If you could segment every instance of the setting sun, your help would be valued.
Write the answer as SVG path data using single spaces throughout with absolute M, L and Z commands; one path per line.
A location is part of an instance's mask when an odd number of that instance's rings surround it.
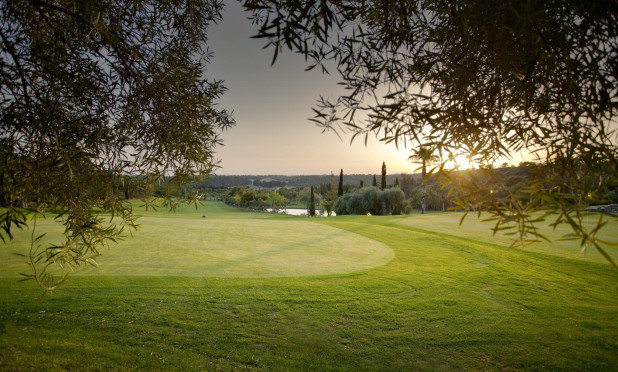
M 470 161 L 469 157 L 467 155 L 463 154 L 454 155 L 451 159 L 446 162 L 448 168 L 456 168 L 461 170 L 474 168 L 474 163 Z

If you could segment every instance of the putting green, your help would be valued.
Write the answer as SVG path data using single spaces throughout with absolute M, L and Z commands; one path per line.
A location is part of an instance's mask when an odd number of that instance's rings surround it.
M 305 220 L 289 220 L 162 218 L 144 217 L 139 220 L 142 227 L 134 236 L 102 250 L 103 256 L 98 259 L 100 268 L 80 268 L 73 275 L 149 276 L 261 277 L 281 277 L 323 275 L 352 272 L 367 269 L 385 264 L 394 257 L 394 252 L 387 245 L 351 232 Z M 13 256 L 1 272 L 0 276 L 12 276 L 26 269 L 21 258 Z M 48 220 L 39 225 L 40 232 L 52 230 L 53 223 Z

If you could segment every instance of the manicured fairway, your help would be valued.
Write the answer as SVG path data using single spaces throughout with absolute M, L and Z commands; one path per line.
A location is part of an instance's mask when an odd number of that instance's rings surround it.
M 469 214 L 460 225 L 462 213 L 431 213 L 421 218 L 402 218 L 396 222 L 398 226 L 425 231 L 432 231 L 477 241 L 482 241 L 504 247 L 510 247 L 513 237 L 499 232 L 494 236 L 490 230 L 496 222 L 482 220 L 490 216 L 482 213 L 480 220 L 474 212 Z M 555 229 L 549 225 L 554 221 L 555 216 L 535 224 L 542 234 L 552 241 L 550 243 L 542 240 L 523 246 L 524 251 L 538 252 L 583 261 L 608 264 L 607 260 L 593 247 L 581 253 L 580 240 L 564 240 L 564 236 L 573 232 L 567 224 L 558 225 Z M 618 219 L 603 216 L 603 221 L 607 221 L 608 225 L 604 226 L 600 232 L 599 238 L 606 241 L 610 241 L 618 244 Z M 592 228 L 598 221 L 600 214 L 595 213 L 584 217 L 584 223 Z M 611 255 L 614 261 L 618 263 L 618 248 L 610 246 L 604 246 Z M 519 242 L 514 248 L 522 248 Z
M 618 370 L 618 271 L 603 261 L 550 249 L 510 250 L 471 220 L 460 231 L 450 224 L 458 218 L 451 214 L 371 217 L 299 218 L 236 211 L 220 204 L 208 203 L 205 210 L 182 209 L 179 213 L 147 212 L 141 233 L 153 236 L 158 230 L 162 237 L 147 244 L 136 244 L 138 236 L 106 251 L 101 269 L 74 277 L 60 290 L 43 298 L 32 283 L 16 281 L 3 246 L 0 266 L 0 345 L 0 370 L 348 370 L 446 370 L 594 370 L 605 371 Z M 366 245 L 374 248 L 369 255 L 390 252 L 366 267 L 353 269 L 332 261 L 363 262 L 346 248 L 360 253 Z M 329 266 L 340 267 L 322 275 L 301 265 L 306 260 L 314 268 L 322 263 L 310 254 L 315 251 L 319 257 L 330 257 Z M 281 277 L 248 264 L 259 261 L 263 267 L 281 271 L 287 259 L 296 268 Z M 217 253 L 209 244 L 228 248 L 234 240 L 243 241 L 243 249 Z M 257 249 L 248 236 L 275 239 L 268 247 Z M 214 263 L 233 262 L 218 276 L 209 276 L 218 269 Z M 232 268 L 253 273 L 250 278 L 236 278 Z M 187 227 L 188 231 L 174 235 L 178 225 Z M 158 244 L 174 246 L 175 256 Z M 117 257 L 123 257 L 125 267 L 118 265 Z M 342 253 L 321 251 L 324 246 Z M 289 246 L 290 256 L 280 255 Z M 618 238 L 615 228 L 608 237 Z
M 125 275 L 140 276 L 252 277 L 321 275 L 357 271 L 385 264 L 393 258 L 393 251 L 387 245 L 348 231 L 304 220 L 276 219 L 211 219 L 143 217 L 140 221 L 141 227 L 132 239 L 126 239 L 112 249 L 103 251 L 104 256 L 99 259 L 100 268 L 89 267 L 78 271 L 75 275 L 120 276 Z M 18 250 L 18 240 L 28 237 L 20 233 L 14 242 L 3 250 L 8 266 L 2 271 L 1 276 L 14 276 L 24 271 L 23 258 L 7 254 L 12 250 Z M 53 220 L 38 224 L 41 231 L 55 231 Z M 58 234 L 47 234 L 51 238 Z

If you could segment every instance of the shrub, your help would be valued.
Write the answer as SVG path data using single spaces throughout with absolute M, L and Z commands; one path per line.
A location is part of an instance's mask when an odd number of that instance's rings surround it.
M 334 206 L 334 210 L 337 215 L 342 215 L 351 214 L 349 213 L 348 212 L 347 205 L 350 198 L 352 194 L 344 194 L 344 195 L 338 198 L 335 202 Z
M 404 194 L 398 187 L 382 190 L 372 186 L 363 188 L 353 193 L 345 194 L 335 201 L 334 209 L 337 215 L 354 214 L 365 214 L 370 213 L 373 215 L 399 214 L 404 210 Z
M 397 215 L 401 214 L 404 208 L 404 202 L 405 196 L 402 190 L 397 187 L 393 187 L 382 191 L 381 196 L 384 202 L 384 205 L 386 209 L 386 214 L 390 214 Z
M 376 208 L 379 204 L 378 189 L 375 187 L 368 187 L 360 190 L 356 192 L 349 194 L 351 195 L 347 203 L 348 214 L 365 214 L 370 213 L 374 214 L 376 212 Z

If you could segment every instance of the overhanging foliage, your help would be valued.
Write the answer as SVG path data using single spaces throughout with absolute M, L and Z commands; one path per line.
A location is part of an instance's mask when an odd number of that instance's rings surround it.
M 207 48 L 207 27 L 221 18 L 222 2 L 196 0 L 174 1 L 131 0 L 123 1 L 31 1 L 4 1 L 0 3 L 0 98 L 2 130 L 0 134 L 0 212 L 2 224 L 1 239 L 11 238 L 11 229 L 31 223 L 33 241 L 26 259 L 34 271 L 28 275 L 46 289 L 53 289 L 59 282 L 54 267 L 63 275 L 76 265 L 96 262 L 100 247 L 117 238 L 126 227 L 136 228 L 136 221 L 126 200 L 128 196 L 149 195 L 156 187 L 168 206 L 174 208 L 174 198 L 187 193 L 180 187 L 193 177 L 210 174 L 216 165 L 212 149 L 221 142 L 219 132 L 233 124 L 230 114 L 214 105 L 225 89 L 220 81 L 208 79 L 204 74 L 206 64 L 211 56 Z M 36 218 L 50 213 L 65 224 L 65 240 L 52 247 L 39 247 L 36 232 Z
M 265 39 L 273 51 L 273 63 L 284 48 L 303 54 L 308 62 L 308 68 L 336 71 L 347 93 L 335 99 L 320 97 L 312 121 L 327 129 L 352 131 L 353 137 L 373 134 L 394 145 L 430 148 L 445 161 L 464 154 L 476 162 L 491 177 L 491 164 L 520 151 L 530 151 L 541 170 L 529 189 L 530 201 L 522 204 L 512 198 L 480 197 L 476 185 L 453 179 L 452 173 L 441 165 L 433 171 L 452 185 L 458 184 L 464 191 L 459 206 L 466 210 L 489 211 L 496 219 L 496 230 L 515 224 L 520 241 L 539 239 L 531 216 L 534 211 L 552 209 L 558 213 L 554 223 L 569 222 L 584 249 L 591 245 L 604 252 L 594 234 L 602 225 L 602 219 L 590 230 L 578 216 L 589 201 L 616 187 L 616 156 L 615 117 L 618 106 L 618 4 L 614 1 L 557 0 L 553 1 L 451 0 L 345 1 L 247 0 L 242 2 L 259 28 L 255 37 Z

